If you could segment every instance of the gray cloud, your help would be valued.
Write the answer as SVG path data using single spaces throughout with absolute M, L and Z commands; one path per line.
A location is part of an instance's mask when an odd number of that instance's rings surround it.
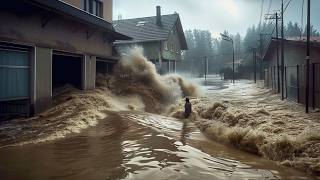
M 124 19 L 151 16 L 155 16 L 155 6 L 160 5 L 162 8 L 162 14 L 170 14 L 176 12 L 180 14 L 184 29 L 207 29 L 213 32 L 221 32 L 225 29 L 232 33 L 236 33 L 238 32 L 244 35 L 248 27 L 258 23 L 260 19 L 261 0 L 114 0 L 114 19 L 116 19 L 120 13 Z M 301 21 L 301 10 L 302 0 L 293 0 L 285 13 L 285 22 L 292 21 L 300 23 Z M 317 9 L 320 5 L 320 0 L 312 0 L 312 23 L 320 30 L 320 23 L 319 21 L 320 13 Z M 272 0 L 272 4 L 270 12 L 273 12 L 273 10 L 280 9 L 280 0 Z M 269 0 L 264 0 L 264 9 L 263 13 L 268 13 Z M 306 21 L 304 18 L 304 25 Z

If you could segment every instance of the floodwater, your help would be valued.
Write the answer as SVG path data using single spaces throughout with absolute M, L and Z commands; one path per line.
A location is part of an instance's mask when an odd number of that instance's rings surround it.
M 154 179 L 199 179 L 203 180 L 208 179 L 310 179 L 313 178 L 294 169 L 282 166 L 259 157 L 236 150 L 231 147 L 219 144 L 208 139 L 197 129 L 193 123 L 187 120 L 181 120 L 147 113 L 131 111 L 122 111 L 118 112 L 108 112 L 109 116 L 99 121 L 97 125 L 89 128 L 77 134 L 71 134 L 64 138 L 44 143 L 32 144 L 20 146 L 9 146 L 0 148 L 0 179 Z M 207 91 L 227 88 L 224 83 L 206 82 Z

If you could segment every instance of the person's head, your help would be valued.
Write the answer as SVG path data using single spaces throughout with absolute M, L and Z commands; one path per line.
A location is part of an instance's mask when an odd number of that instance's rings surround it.
M 189 99 L 190 98 L 186 98 L 185 100 L 188 104 L 190 102 Z

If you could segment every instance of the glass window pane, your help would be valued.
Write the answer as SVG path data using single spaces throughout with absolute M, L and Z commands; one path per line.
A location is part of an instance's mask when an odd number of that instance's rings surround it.
M 92 5 L 93 7 L 92 11 L 92 14 L 97 15 L 97 4 L 96 0 L 93 0 L 92 4 L 93 3 Z
M 89 11 L 89 3 L 90 5 L 89 1 L 90 0 L 85 0 L 85 11 Z
M 13 66 L 28 66 L 29 62 L 28 53 L 9 51 L 5 51 L 1 50 L 0 53 L 0 95 L 0 99 L 9 99 L 23 97 L 28 97 L 29 95 L 29 68 L 18 68 Z M 1 66 L 2 65 L 8 65 L 13 67 L 11 67 Z
M 4 65 L 19 66 L 28 66 L 29 64 L 29 62 L 25 60 L 28 59 L 28 55 L 29 56 L 27 52 L 18 52 L 12 51 L 0 50 L 0 65 Z

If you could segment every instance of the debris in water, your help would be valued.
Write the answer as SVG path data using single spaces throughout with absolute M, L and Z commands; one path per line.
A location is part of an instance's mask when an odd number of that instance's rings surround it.
M 178 99 L 185 96 L 196 96 L 199 94 L 199 90 L 197 86 L 187 81 L 181 77 L 177 75 L 173 74 L 162 76 L 159 74 L 157 72 L 154 64 L 146 59 L 143 55 L 141 48 L 135 47 L 128 52 L 128 54 L 124 54 L 119 62 L 115 67 L 113 71 L 113 74 L 110 80 L 110 86 L 113 93 L 118 95 L 122 95 L 135 94 L 140 95 L 144 102 L 146 106 L 146 112 L 160 113 L 164 110 L 166 106 L 173 103 Z
M 274 94 L 267 89 L 262 88 L 258 85 L 253 84 L 244 80 L 224 90 L 209 90 L 205 95 L 191 101 L 195 114 L 193 119 L 198 128 L 209 137 L 217 141 L 233 145 L 238 148 L 254 154 L 260 155 L 268 159 L 279 161 L 283 164 L 301 169 L 316 174 L 320 174 L 319 163 L 320 165 L 320 115 L 316 111 L 306 115 L 303 108 L 297 104 L 285 101 L 281 101 L 277 94 Z M 168 114 L 174 117 L 182 119 L 182 110 L 183 102 L 182 100 L 174 106 L 171 106 Z
M 184 96 L 196 96 L 199 92 L 197 86 L 189 82 L 177 75 L 168 75 L 162 76 L 157 73 L 154 65 L 143 56 L 142 49 L 137 48 L 133 48 L 130 52 L 122 57 L 120 61 L 116 64 L 112 75 L 108 74 L 97 74 L 96 81 L 97 89 L 84 92 L 69 85 L 54 90 L 54 106 L 36 117 L 25 119 L 19 119 L 1 123 L 0 136 L 5 138 L 0 139 L 0 146 L 18 144 L 37 143 L 64 137 L 71 133 L 78 133 L 82 130 L 91 126 L 95 126 L 99 120 L 107 117 L 109 111 L 117 111 L 130 110 L 160 113 L 164 111 L 166 107 Z

